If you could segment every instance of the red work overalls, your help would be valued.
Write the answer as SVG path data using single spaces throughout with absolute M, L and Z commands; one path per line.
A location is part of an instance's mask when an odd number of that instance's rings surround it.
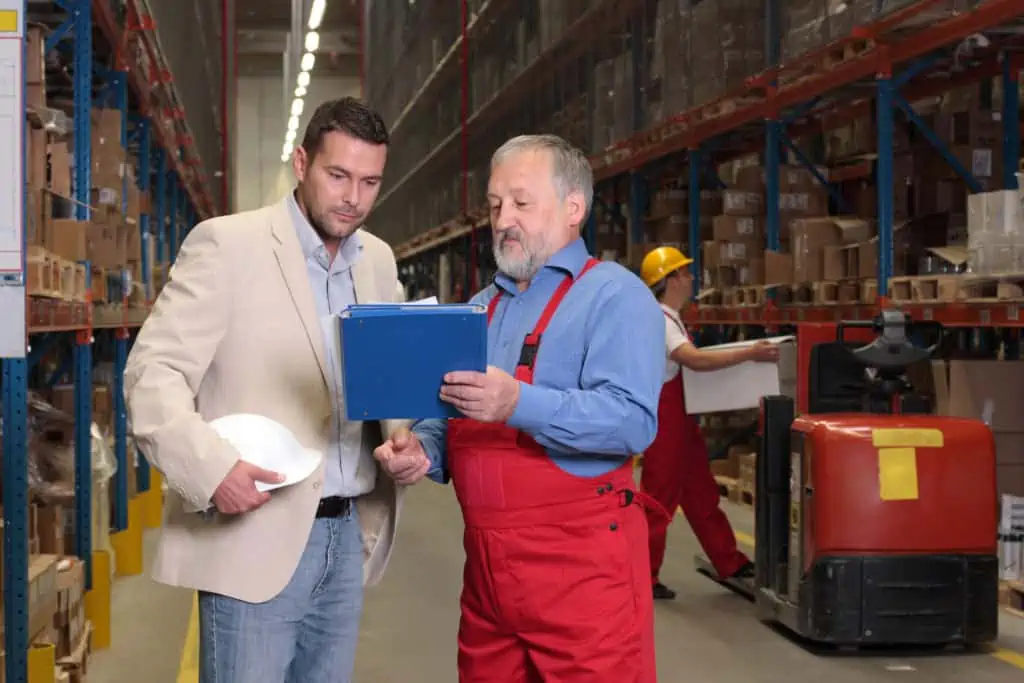
M 696 537 L 719 575 L 732 576 L 750 560 L 737 548 L 734 532 L 727 518 L 719 507 L 719 491 L 710 470 L 709 454 L 697 420 L 686 412 L 681 369 L 662 389 L 658 409 L 658 430 L 655 440 L 644 452 L 641 476 L 642 489 L 668 511 L 672 512 L 681 507 Z M 667 529 L 672 519 L 648 511 L 649 557 L 652 579 L 656 584 L 665 553 Z
M 489 424 L 463 418 L 448 421 L 448 458 L 450 474 L 465 520 L 464 546 L 466 555 L 458 645 L 458 666 L 460 683 L 525 683 L 529 682 L 652 683 L 656 681 L 653 630 L 653 610 L 647 553 L 643 552 L 647 539 L 645 515 L 637 504 L 629 461 L 604 476 L 583 479 L 562 471 L 530 436 L 501 424 Z M 523 346 L 534 346 L 522 354 L 514 375 L 521 383 L 533 382 L 533 364 L 543 333 L 574 280 L 568 277 L 553 295 Z M 489 303 L 488 321 L 493 317 L 500 294 Z M 591 259 L 578 276 L 582 276 L 598 261 Z

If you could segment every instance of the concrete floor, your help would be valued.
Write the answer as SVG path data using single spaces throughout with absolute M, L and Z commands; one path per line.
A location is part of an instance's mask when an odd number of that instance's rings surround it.
M 866 657 L 815 655 L 752 618 L 750 604 L 694 572 L 692 558 L 697 544 L 682 518 L 672 528 L 663 580 L 681 593 L 675 602 L 657 604 L 658 667 L 661 682 L 697 680 L 707 683 L 812 683 L 873 683 L 883 676 L 932 683 L 1009 683 L 1024 680 L 1024 636 L 1024 620 L 1004 615 L 1000 651 L 989 654 L 906 655 L 889 654 Z M 356 668 L 356 680 L 362 683 L 451 683 L 456 680 L 455 645 L 462 560 L 461 519 L 451 491 L 429 483 L 412 490 L 406 503 L 397 548 L 384 581 L 368 593 Z M 116 581 L 113 598 L 113 648 L 96 654 L 90 668 L 90 683 L 137 683 L 141 677 L 152 683 L 194 683 L 178 673 L 192 602 L 192 594 L 154 584 L 143 576 Z M 726 505 L 738 532 L 750 534 L 752 523 L 750 510 Z M 156 531 L 147 538 L 147 557 L 151 557 Z

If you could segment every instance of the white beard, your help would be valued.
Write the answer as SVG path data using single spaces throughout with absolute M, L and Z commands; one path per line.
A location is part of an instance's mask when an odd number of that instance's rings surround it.
M 526 246 L 522 235 L 516 235 L 510 232 L 501 235 L 493 247 L 493 255 L 498 269 L 504 274 L 517 282 L 527 282 L 536 274 L 540 265 L 536 256 Z M 507 253 L 503 245 L 514 238 L 518 238 L 520 253 L 517 257 Z

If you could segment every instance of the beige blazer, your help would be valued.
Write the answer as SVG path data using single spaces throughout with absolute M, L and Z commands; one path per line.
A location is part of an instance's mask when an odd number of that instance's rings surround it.
M 142 453 L 164 476 L 169 489 L 153 576 L 159 582 L 222 594 L 252 602 L 263 602 L 277 595 L 291 579 L 311 531 L 324 477 L 323 466 L 303 483 L 273 491 L 270 502 L 253 512 L 235 517 L 187 512 L 185 502 L 202 509 L 239 455 L 207 425 L 210 420 L 232 413 L 257 413 L 282 422 L 308 447 L 325 450 L 332 409 L 322 333 L 301 248 L 285 201 L 271 207 L 208 220 L 195 227 L 184 242 L 169 277 L 129 355 L 125 376 L 125 390 L 131 430 Z M 401 493 L 388 476 L 379 472 L 374 492 L 358 500 L 364 543 L 364 581 L 370 585 L 380 579 L 394 543 Z M 352 272 L 358 302 L 390 302 L 396 299 L 397 265 L 388 244 L 361 230 L 363 252 Z M 375 446 L 399 423 L 373 424 Z

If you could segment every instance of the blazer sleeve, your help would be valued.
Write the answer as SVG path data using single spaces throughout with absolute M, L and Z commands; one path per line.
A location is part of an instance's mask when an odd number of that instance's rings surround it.
M 224 243 L 223 227 L 215 220 L 198 224 L 184 240 L 166 284 L 141 330 L 128 358 L 125 373 L 125 398 L 133 433 L 140 451 L 164 476 L 169 485 L 197 510 L 206 508 L 216 489 L 240 457 L 232 446 L 216 434 L 197 412 L 196 395 L 228 326 L 232 295 L 231 249 Z

